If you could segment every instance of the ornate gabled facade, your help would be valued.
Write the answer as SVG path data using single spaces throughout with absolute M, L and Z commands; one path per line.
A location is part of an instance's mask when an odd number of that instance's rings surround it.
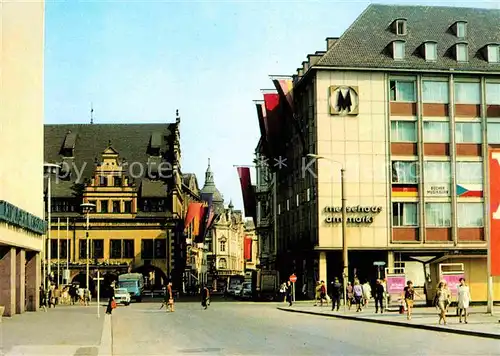
M 92 277 L 98 268 L 106 279 L 113 280 L 119 274 L 129 271 L 142 272 L 150 288 L 159 288 L 172 278 L 174 285 L 181 285 L 184 269 L 183 252 L 185 248 L 182 219 L 184 215 L 185 192 L 180 171 L 179 117 L 174 124 L 119 124 L 45 125 L 45 158 L 47 162 L 59 164 L 61 168 L 58 175 L 52 178 L 51 191 L 51 203 L 52 211 L 50 251 L 52 268 L 56 282 L 66 282 L 77 281 L 85 285 L 85 272 L 87 241 L 85 233 L 85 218 L 80 207 L 83 202 L 96 205 L 89 217 L 89 232 L 90 268 Z M 69 276 L 62 273 L 69 265 Z M 91 277 L 90 289 L 94 288 Z

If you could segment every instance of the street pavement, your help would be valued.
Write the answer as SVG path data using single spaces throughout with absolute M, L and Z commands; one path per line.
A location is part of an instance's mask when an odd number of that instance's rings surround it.
M 460 323 L 456 312 L 456 308 L 453 307 L 448 310 L 447 317 L 447 325 L 439 325 L 438 320 L 438 311 L 435 307 L 414 308 L 413 315 L 411 320 L 407 320 L 406 315 L 401 315 L 397 312 L 392 311 L 387 311 L 382 314 L 376 314 L 373 302 L 361 312 L 356 312 L 356 307 L 352 306 L 351 310 L 344 311 L 342 306 L 339 312 L 335 311 L 331 311 L 331 306 L 314 306 L 312 302 L 305 303 L 301 302 L 288 307 L 285 303 L 278 307 L 281 311 L 291 311 L 295 312 L 355 320 L 379 324 L 395 325 L 437 331 L 450 332 L 467 335 L 472 335 L 500 339 L 500 328 L 499 317 L 486 314 L 486 306 L 471 307 L 469 310 L 468 324 Z
M 97 356 L 102 336 L 104 316 L 98 319 L 96 305 L 92 306 L 60 306 L 49 309 L 45 312 L 28 312 L 8 318 L 2 318 L 0 325 L 0 355 L 14 356 L 21 355 L 56 355 Z
M 390 355 L 500 355 L 500 341 L 482 338 L 368 323 L 295 313 L 287 313 L 277 309 L 278 303 L 227 302 L 214 301 L 208 310 L 203 310 L 198 302 L 177 303 L 175 313 L 169 313 L 161 309 L 159 303 L 141 303 L 119 308 L 113 312 L 112 321 L 113 356 L 144 355 L 185 355 L 189 354 L 212 355 Z

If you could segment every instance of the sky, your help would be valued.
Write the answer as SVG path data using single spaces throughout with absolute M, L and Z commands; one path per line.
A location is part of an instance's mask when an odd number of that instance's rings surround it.
M 243 209 L 242 196 L 235 165 L 250 165 L 254 157 L 254 151 L 260 135 L 254 100 L 262 100 L 261 90 L 274 88 L 268 75 L 293 75 L 310 53 L 326 49 L 326 37 L 339 37 L 371 1 L 169 1 L 46 1 L 45 28 L 45 122 L 49 124 L 86 123 L 90 122 L 90 107 L 92 102 L 95 123 L 167 123 L 175 121 L 175 111 L 179 109 L 183 173 L 195 173 L 201 189 L 209 157 L 216 183 L 227 204 L 231 199 L 237 209 Z M 500 1 L 449 1 L 439 3 L 448 6 L 467 6 L 499 8 Z M 433 5 L 438 2 L 422 1 L 382 1 L 376 3 Z

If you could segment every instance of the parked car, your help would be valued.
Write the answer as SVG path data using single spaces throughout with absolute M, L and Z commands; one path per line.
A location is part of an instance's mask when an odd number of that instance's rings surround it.
M 131 296 L 127 289 L 123 288 L 117 288 L 119 289 L 115 289 L 114 296 L 115 296 L 115 300 L 117 304 L 123 304 L 127 306 L 130 304 L 131 300 Z
M 227 292 L 228 295 L 236 296 L 240 295 L 238 293 L 238 290 L 241 291 L 242 285 L 242 284 L 237 283 L 233 283 L 228 287 L 226 292 Z
M 237 298 L 241 297 L 242 296 L 243 284 L 239 284 L 234 287 L 233 295 Z
M 251 299 L 253 295 L 252 288 L 252 283 L 248 282 L 242 284 L 241 297 L 247 299 Z

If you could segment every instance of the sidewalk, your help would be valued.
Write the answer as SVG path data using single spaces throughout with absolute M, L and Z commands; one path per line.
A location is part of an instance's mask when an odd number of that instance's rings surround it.
M 313 306 L 313 302 L 309 303 L 298 303 L 289 308 L 285 303 L 277 309 L 284 311 L 338 318 L 389 325 L 452 333 L 481 337 L 500 339 L 500 330 L 499 315 L 493 316 L 486 314 L 486 307 L 474 307 L 470 308 L 469 313 L 468 324 L 459 323 L 455 308 L 450 308 L 447 318 L 448 325 L 438 325 L 438 312 L 436 308 L 415 308 L 413 312 L 412 320 L 407 320 L 406 315 L 401 315 L 396 311 L 386 311 L 382 314 L 375 314 L 373 301 L 370 305 L 361 312 L 356 313 L 355 306 L 345 312 L 342 307 L 338 311 L 331 311 L 331 306 Z
M 2 318 L 0 325 L 0 355 L 12 356 L 17 355 L 56 355 L 67 356 L 71 355 L 86 356 L 98 356 L 105 317 L 104 308 L 100 309 L 101 317 L 97 318 L 96 304 L 87 307 L 81 306 L 60 306 L 44 311 L 34 312 L 28 312 L 9 318 Z

